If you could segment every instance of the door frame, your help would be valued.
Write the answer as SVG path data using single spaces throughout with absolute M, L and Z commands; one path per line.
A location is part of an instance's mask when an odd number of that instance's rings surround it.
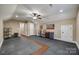
M 66 41 L 66 42 L 75 42 L 73 41 L 73 24 L 65 24 L 65 25 L 72 25 L 72 40 L 70 40 L 68 41 L 68 40 L 62 40 L 62 31 L 61 31 L 61 39 L 59 40 Z M 64 25 L 62 24 L 61 26 Z M 62 30 L 62 29 L 61 30 Z

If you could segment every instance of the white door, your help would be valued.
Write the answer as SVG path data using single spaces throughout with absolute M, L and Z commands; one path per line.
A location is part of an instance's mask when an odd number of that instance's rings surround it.
M 20 32 L 19 30 L 20 34 L 24 34 L 24 23 L 20 23 Z
M 71 42 L 73 41 L 73 25 L 61 25 L 61 40 Z
M 30 35 L 34 35 L 34 24 L 33 23 L 29 23 L 29 33 Z

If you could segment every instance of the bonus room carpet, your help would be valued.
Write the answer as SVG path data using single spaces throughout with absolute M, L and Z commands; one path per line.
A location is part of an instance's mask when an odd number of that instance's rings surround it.
M 17 37 L 19 38 L 12 38 L 5 40 L 4 41 L 2 46 L 0 50 L 0 54 L 3 55 L 27 55 L 32 54 L 32 53 L 40 48 L 40 46 L 35 44 L 28 40 L 23 38 L 21 38 Z
M 47 45 L 48 45 L 49 48 L 48 48 L 47 52 L 44 53 L 44 55 L 78 55 L 78 49 L 75 43 L 71 43 L 63 41 L 62 41 L 55 39 L 52 40 L 45 38 L 37 36 L 33 36 L 29 37 L 33 39 L 31 40 L 35 40 L 43 43 Z

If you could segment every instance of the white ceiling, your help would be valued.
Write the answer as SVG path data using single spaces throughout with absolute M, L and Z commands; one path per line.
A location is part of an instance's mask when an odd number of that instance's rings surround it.
M 74 18 L 76 17 L 77 9 L 78 5 L 70 4 L 55 4 L 51 6 L 48 5 L 50 4 L 25 4 L 21 5 L 18 5 L 15 12 L 13 16 L 13 18 L 15 18 L 19 20 L 19 19 L 22 20 L 20 19 L 24 20 L 22 19 L 27 20 L 33 20 L 32 17 L 33 16 L 32 13 L 36 13 L 40 14 L 42 18 L 41 21 L 46 22 L 56 21 L 60 20 L 64 20 Z M 63 10 L 63 12 L 58 12 L 61 10 Z M 17 16 L 17 17 L 16 18 L 16 16 Z
M 12 16 L 16 9 L 17 5 L 15 4 L 10 4 L 12 5 L 6 4 L 0 4 L 0 20 L 3 19 L 1 20 L 9 19 L 11 16 L 12 18 Z

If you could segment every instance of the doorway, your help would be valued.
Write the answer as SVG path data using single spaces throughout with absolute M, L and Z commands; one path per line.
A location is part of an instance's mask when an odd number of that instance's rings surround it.
M 73 40 L 73 25 L 61 25 L 61 40 L 69 42 L 72 42 Z

